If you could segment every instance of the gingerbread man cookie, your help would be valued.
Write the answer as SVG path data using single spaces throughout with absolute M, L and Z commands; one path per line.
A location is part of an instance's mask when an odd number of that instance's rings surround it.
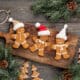
M 62 55 L 64 59 L 68 59 L 70 56 L 68 53 L 68 51 L 69 43 L 64 41 L 68 40 L 67 39 L 66 30 L 68 26 L 69 25 L 65 24 L 63 29 L 56 35 L 56 44 L 53 44 L 52 47 L 55 51 L 56 49 L 56 54 L 55 58 L 56 60 L 60 60 L 61 58 Z
M 15 43 L 13 44 L 13 48 L 19 48 L 20 46 L 21 44 L 22 46 L 22 47 L 26 49 L 27 48 L 29 47 L 29 44 L 28 44 L 26 39 L 29 37 L 29 33 L 27 32 L 25 32 L 24 23 L 20 22 L 16 20 L 13 20 L 13 18 L 9 18 L 9 22 L 12 22 L 14 26 L 13 29 L 13 30 L 17 32 L 16 33 L 11 35 L 11 38 L 15 40 Z
M 35 37 L 34 35 L 33 40 L 35 42 L 33 46 L 30 47 L 30 50 L 33 52 L 37 50 L 39 51 L 38 54 L 40 56 L 44 56 L 44 50 L 48 45 L 49 47 L 49 43 L 50 44 L 48 40 L 49 38 L 50 32 L 46 27 L 46 26 L 39 24 L 41 23 L 36 23 L 35 26 L 39 29 L 38 36 L 40 38 Z

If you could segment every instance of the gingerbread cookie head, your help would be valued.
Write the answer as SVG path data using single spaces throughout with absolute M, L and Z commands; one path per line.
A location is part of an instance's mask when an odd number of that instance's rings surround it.
M 18 29 L 15 31 L 18 33 L 24 33 L 25 32 L 25 28 L 22 27 Z
M 50 33 L 50 32 L 45 25 L 43 25 L 38 22 L 35 24 L 36 29 L 37 27 L 38 29 L 38 36 L 39 36 L 41 40 L 45 41 L 48 40 Z
M 17 32 L 18 33 L 24 33 L 25 31 L 24 27 L 24 23 L 21 22 L 13 19 L 14 18 L 9 18 L 9 22 L 12 22 L 14 27 L 13 26 L 13 30 Z
M 56 43 L 59 44 L 64 44 L 65 42 L 65 40 L 60 38 L 56 38 Z
M 64 44 L 67 39 L 66 30 L 68 26 L 69 25 L 65 24 L 63 29 L 56 35 L 56 43 L 59 44 Z

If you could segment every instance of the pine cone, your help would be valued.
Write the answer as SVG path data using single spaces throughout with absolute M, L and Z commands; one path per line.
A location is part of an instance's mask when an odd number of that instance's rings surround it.
M 2 60 L 1 62 L 0 60 L 0 68 L 7 68 L 8 66 L 8 62 L 6 60 Z
M 72 80 L 72 74 L 67 70 L 66 69 L 63 73 L 63 80 Z
M 76 10 L 78 6 L 76 2 L 77 1 L 69 1 L 67 4 L 67 6 L 68 10 L 72 11 Z

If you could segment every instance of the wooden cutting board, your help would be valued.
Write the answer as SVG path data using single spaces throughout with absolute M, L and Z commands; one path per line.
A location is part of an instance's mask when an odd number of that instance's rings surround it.
M 57 67 L 64 68 L 68 68 L 68 67 L 71 63 L 75 55 L 77 45 L 78 41 L 78 37 L 75 35 L 71 35 L 73 34 L 68 33 L 68 41 L 70 44 L 69 49 L 68 47 L 68 52 L 70 55 L 71 56 L 70 59 L 66 60 L 65 60 L 62 58 L 61 60 L 57 61 L 54 59 L 55 55 L 55 51 L 51 49 L 49 48 L 51 47 L 46 48 L 45 51 L 45 56 L 43 57 L 38 56 L 37 52 L 38 53 L 37 51 L 33 53 L 28 49 L 24 49 L 21 47 L 17 49 L 13 49 L 12 53 L 13 55 L 21 57 L 27 59 L 41 63 L 54 66 Z M 37 36 L 37 30 L 33 25 L 29 24 L 25 24 L 25 27 L 26 31 L 30 33 L 31 34 L 28 40 L 27 40 L 30 45 L 30 46 L 34 44 L 34 43 L 31 38 L 33 37 L 31 36 L 35 36 L 33 35 Z M 9 36 L 10 36 L 10 34 L 14 33 L 12 31 L 8 33 L 6 33 L 0 32 L 0 37 L 6 38 L 5 39 L 9 46 L 9 44 L 10 42 L 12 47 L 12 42 Z M 50 39 L 49 40 L 52 44 L 55 43 L 55 37 L 58 31 L 54 28 L 52 27 L 53 28 L 49 28 L 51 32 Z
M 33 53 L 28 49 L 26 49 L 26 50 L 21 47 L 18 49 L 13 49 L 13 55 L 21 57 L 27 59 L 41 63 L 54 66 L 57 67 L 64 68 L 68 68 L 68 67 L 71 63 L 75 55 L 77 45 L 78 41 L 78 37 L 76 35 L 68 34 L 68 40 L 70 43 L 70 45 L 68 49 L 68 52 L 70 55 L 71 56 L 70 59 L 66 60 L 62 59 L 58 61 L 57 61 L 54 59 L 55 55 L 55 51 L 48 48 L 49 49 L 45 49 L 45 56 L 43 57 L 38 56 L 37 51 Z M 28 32 L 32 35 L 36 35 L 37 34 L 37 30 L 36 29 L 33 25 L 25 24 L 26 30 Z M 51 32 L 52 32 L 50 38 L 51 42 L 54 43 L 55 42 L 55 38 L 57 31 L 55 28 L 50 28 Z M 31 39 L 30 40 L 31 36 L 28 41 L 31 45 L 33 44 L 32 40 Z

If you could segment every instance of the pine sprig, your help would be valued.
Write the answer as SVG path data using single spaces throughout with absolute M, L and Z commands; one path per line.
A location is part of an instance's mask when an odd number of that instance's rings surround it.
M 69 69 L 73 76 L 73 80 L 80 80 L 80 64 L 74 64 L 70 66 Z
M 34 14 L 42 14 L 48 18 L 50 20 L 55 22 L 61 20 L 59 19 L 64 19 L 62 20 L 67 21 L 72 17 L 76 15 L 76 17 L 79 13 L 80 15 L 80 0 L 75 0 L 78 6 L 78 8 L 76 10 L 72 11 L 68 10 L 67 5 L 67 4 L 69 0 L 37 0 L 35 4 L 32 5 L 31 9 L 32 9 Z
M 14 57 L 12 56 L 11 52 L 11 48 L 5 48 L 2 46 L 0 46 L 0 60 L 4 60 L 8 61 L 8 67 L 4 69 L 0 68 L 0 80 L 17 80 L 18 74 L 19 74 L 19 70 L 18 69 L 19 65 L 16 61 Z

